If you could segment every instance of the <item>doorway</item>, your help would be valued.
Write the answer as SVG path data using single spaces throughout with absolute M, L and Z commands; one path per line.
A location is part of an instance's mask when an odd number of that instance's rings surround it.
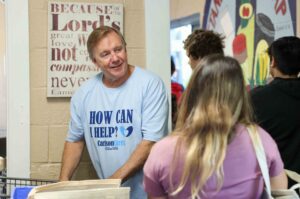
M 200 14 L 198 13 L 186 17 L 174 20 L 171 21 L 170 38 L 170 47 L 171 55 L 173 59 L 176 68 L 176 72 L 171 76 L 172 80 L 179 83 L 184 86 L 184 89 L 186 87 L 190 78 L 192 71 L 192 70 L 188 63 L 189 60 L 183 47 L 183 43 L 187 36 L 191 34 L 194 29 L 198 29 L 200 26 Z

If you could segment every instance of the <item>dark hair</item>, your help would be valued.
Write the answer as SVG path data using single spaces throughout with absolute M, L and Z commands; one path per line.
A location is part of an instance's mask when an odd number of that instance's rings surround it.
M 89 35 L 87 43 L 87 48 L 89 55 L 89 56 L 93 61 L 93 50 L 95 46 L 96 46 L 98 42 L 108 35 L 108 34 L 113 32 L 117 34 L 120 38 L 124 47 L 126 48 L 126 43 L 124 38 L 120 31 L 112 27 L 106 26 L 101 26 L 93 30 L 93 32 Z
M 171 76 L 175 71 L 176 69 L 173 57 L 171 55 Z
M 217 104 L 223 107 L 227 104 L 233 115 L 233 111 L 237 108 L 238 101 L 242 101 L 242 106 L 240 116 L 237 121 L 241 123 L 248 124 L 252 121 L 252 109 L 248 98 L 248 94 L 246 90 L 246 86 L 244 84 L 244 79 L 242 69 L 236 59 L 218 54 L 211 54 L 202 59 L 193 72 L 188 85 L 184 93 L 179 112 L 179 117 L 176 126 L 180 128 L 188 124 L 187 119 L 191 115 L 193 116 L 195 107 L 199 106 L 202 104 L 205 111 L 207 110 L 208 104 L 216 105 L 212 103 L 217 100 Z
M 197 59 L 202 58 L 207 55 L 214 54 L 219 54 L 224 55 L 224 54 L 223 50 L 224 46 L 223 42 L 224 38 L 221 34 L 208 30 L 197 29 L 192 32 L 187 38 L 184 42 L 184 49 L 187 51 L 188 55 L 197 60 Z
M 297 75 L 300 71 L 300 40 L 298 37 L 292 36 L 286 36 L 288 37 L 283 37 L 276 40 L 272 43 L 268 49 L 268 53 L 270 57 L 270 59 L 274 58 L 274 60 L 279 71 L 287 75 Z

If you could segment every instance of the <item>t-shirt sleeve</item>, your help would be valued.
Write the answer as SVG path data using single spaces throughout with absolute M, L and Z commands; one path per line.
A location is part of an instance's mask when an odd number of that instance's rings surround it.
M 150 195 L 154 197 L 157 197 L 166 195 L 166 194 L 163 187 L 159 181 L 160 177 L 160 173 L 163 171 L 160 171 L 159 161 L 160 159 L 159 152 L 157 149 L 156 144 L 152 149 L 150 154 L 144 166 L 143 171 L 144 169 L 144 174 L 143 183 L 145 191 Z
M 168 107 L 168 99 L 166 91 L 164 84 L 161 79 L 157 78 L 152 79 L 149 83 L 144 93 L 143 99 L 142 110 L 142 133 L 143 139 L 151 141 L 158 141 L 167 134 L 168 128 L 168 116 L 169 112 Z
M 270 177 L 274 177 L 280 174 L 284 169 L 284 165 L 280 154 L 278 149 L 277 145 L 271 136 L 265 131 L 261 128 L 259 128 L 259 132 L 262 139 L 267 159 L 267 161 L 269 169 L 269 173 Z
M 82 120 L 80 112 L 80 103 L 78 103 L 78 96 L 73 96 L 75 97 L 71 99 L 70 111 L 71 109 L 71 118 L 69 124 L 69 128 L 67 136 L 66 141 L 71 142 L 75 142 L 83 139 L 84 132 L 82 124 Z

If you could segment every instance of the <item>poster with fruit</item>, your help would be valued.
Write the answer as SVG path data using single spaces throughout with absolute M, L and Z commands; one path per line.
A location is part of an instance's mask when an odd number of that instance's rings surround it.
M 296 34 L 296 1 L 292 0 L 238 0 L 234 1 L 230 0 L 206 0 L 205 11 L 203 22 L 203 28 L 216 31 L 222 34 L 226 37 L 225 48 L 225 54 L 235 57 L 242 66 L 246 83 L 249 89 L 259 85 L 263 85 L 267 83 L 269 78 L 269 58 L 266 51 L 272 42 L 276 39 L 285 36 Z

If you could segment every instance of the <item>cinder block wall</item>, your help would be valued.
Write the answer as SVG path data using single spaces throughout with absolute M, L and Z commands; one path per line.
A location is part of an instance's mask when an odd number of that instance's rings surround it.
M 70 98 L 47 98 L 47 52 L 48 2 L 47 0 L 29 0 L 29 25 L 30 47 L 30 126 L 31 133 L 30 138 L 31 173 L 29 177 L 43 179 L 58 179 L 61 163 L 61 159 L 65 137 L 67 132 L 69 119 L 70 115 L 69 110 L 69 106 Z M 95 1 L 77 0 L 60 0 L 60 2 L 84 2 L 111 3 L 121 3 L 124 7 L 124 35 L 127 42 L 127 46 L 129 61 L 132 64 L 144 67 L 145 63 L 145 35 L 144 12 L 144 0 L 100 0 Z M 91 164 L 86 150 L 79 167 L 73 179 L 78 179 L 97 178 Z
M 170 0 L 170 16 L 171 20 L 178 19 L 189 16 L 193 14 L 198 13 L 200 14 L 200 24 L 202 24 L 202 20 L 204 11 L 205 3 L 207 1 L 203 0 Z

